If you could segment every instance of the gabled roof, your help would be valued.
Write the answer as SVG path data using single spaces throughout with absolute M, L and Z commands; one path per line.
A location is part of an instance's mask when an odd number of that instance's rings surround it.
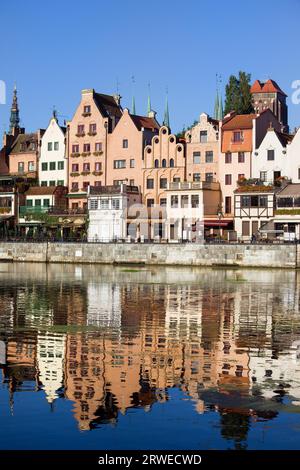
M 257 79 L 253 84 L 251 88 L 251 93 L 279 93 L 285 96 L 287 96 L 281 89 L 277 83 L 273 80 L 269 79 L 265 82 L 261 82 Z
M 31 186 L 26 193 L 26 196 L 31 195 L 31 196 L 36 195 L 53 195 L 56 191 L 57 187 L 55 186 Z
M 235 115 L 231 118 L 225 119 L 223 122 L 222 128 L 223 130 L 248 129 L 252 129 L 253 125 L 253 119 L 256 119 L 258 115 L 256 114 L 246 114 L 242 115 Z
M 142 128 L 151 129 L 155 129 L 159 130 L 159 125 L 155 119 L 153 118 L 143 116 L 135 115 L 130 115 L 130 116 L 138 130 L 141 130 Z
M 33 143 L 38 144 L 38 132 L 33 133 L 19 134 L 17 138 L 13 144 L 10 153 L 29 152 L 36 152 L 37 149 L 33 150 L 30 149 L 30 144 Z M 25 150 L 21 150 L 21 146 L 22 144 L 26 144 L 26 148 Z
M 290 134 L 279 132 L 274 129 L 274 131 L 276 134 L 280 142 L 283 147 L 287 147 L 285 146 L 292 141 L 294 137 L 295 136 Z
M 103 117 L 108 117 L 112 116 L 121 117 L 122 113 L 121 108 L 118 104 L 113 96 L 94 92 L 94 99 L 97 106 Z

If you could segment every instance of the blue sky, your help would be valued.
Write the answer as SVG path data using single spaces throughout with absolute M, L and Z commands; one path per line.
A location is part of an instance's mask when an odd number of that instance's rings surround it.
M 300 78 L 299 61 L 299 24 L 300 0 L 228 1 L 194 0 L 184 2 L 177 0 L 153 0 L 147 3 L 140 0 L 90 0 L 84 3 L 56 0 L 40 2 L 35 0 L 9 2 L 4 0 L 1 4 L 0 80 L 5 80 L 7 89 L 7 105 L 0 105 L 0 133 L 8 127 L 10 102 L 14 81 L 17 83 L 22 124 L 28 131 L 47 126 L 54 104 L 62 119 L 70 119 L 80 99 L 80 91 L 84 88 L 94 88 L 100 92 L 112 94 L 116 92 L 118 80 L 123 106 L 130 107 L 132 94 L 131 76 L 135 76 L 135 92 L 137 113 L 142 114 L 146 113 L 148 82 L 151 83 L 152 108 L 158 112 L 158 121 L 162 120 L 166 89 L 168 87 L 171 128 L 174 132 L 193 122 L 201 112 L 213 113 L 215 90 L 215 76 L 217 72 L 222 75 L 224 88 L 230 74 L 243 70 L 252 73 L 252 79 L 274 78 L 289 96 L 289 114 L 291 128 L 300 124 L 300 105 L 291 104 L 291 82 Z

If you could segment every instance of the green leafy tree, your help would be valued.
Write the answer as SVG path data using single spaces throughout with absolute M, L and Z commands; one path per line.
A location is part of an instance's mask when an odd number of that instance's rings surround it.
M 240 71 L 238 76 L 230 75 L 228 83 L 226 86 L 225 111 L 225 115 L 231 111 L 235 111 L 239 114 L 247 114 L 253 112 L 252 99 L 250 90 L 251 86 L 250 82 L 251 80 L 251 75 L 245 72 Z

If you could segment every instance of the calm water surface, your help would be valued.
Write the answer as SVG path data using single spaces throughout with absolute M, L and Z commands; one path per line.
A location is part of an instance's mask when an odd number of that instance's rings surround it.
M 300 274 L 293 271 L 219 270 L 161 267 L 134 269 L 122 267 L 74 266 L 27 264 L 0 264 L 0 449 L 148 449 L 300 449 L 300 314 L 299 310 Z

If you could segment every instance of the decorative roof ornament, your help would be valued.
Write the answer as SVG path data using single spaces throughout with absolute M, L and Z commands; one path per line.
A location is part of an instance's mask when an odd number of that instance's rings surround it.
M 166 88 L 166 92 L 165 107 L 164 114 L 163 125 L 168 127 L 169 129 L 170 127 L 169 111 L 168 102 L 168 88 Z
M 9 134 L 12 134 L 13 130 L 14 129 L 19 128 L 20 119 L 19 116 L 19 111 L 17 93 L 17 88 L 15 83 L 14 88 L 13 95 L 13 99 L 11 108 L 10 121 Z

